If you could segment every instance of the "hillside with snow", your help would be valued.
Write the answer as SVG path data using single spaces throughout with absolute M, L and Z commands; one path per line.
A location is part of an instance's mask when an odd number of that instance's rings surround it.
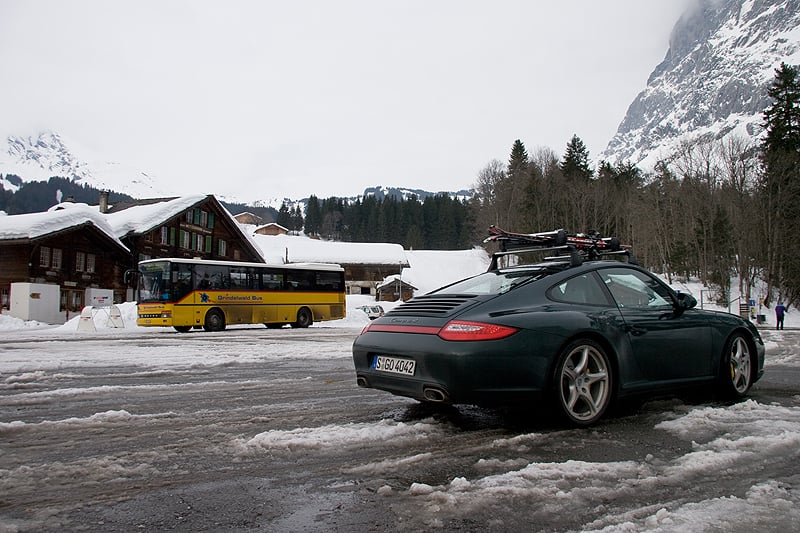
M 610 161 L 630 161 L 649 171 L 656 162 L 669 156 L 683 141 L 716 140 L 734 135 L 756 142 L 762 134 L 763 112 L 771 103 L 766 91 L 782 61 L 793 66 L 800 63 L 800 0 L 701 0 L 684 14 L 673 29 L 666 57 L 653 71 L 644 90 L 635 98 L 601 158 Z
M 19 182 L 8 179 L 8 175 L 16 175 L 24 181 L 45 181 L 54 176 L 71 179 L 77 183 L 103 190 L 112 190 L 138 198 L 170 196 L 176 193 L 156 178 L 127 164 L 112 160 L 80 145 L 77 141 L 64 139 L 59 133 L 44 131 L 35 136 L 9 136 L 0 147 L 0 182 L 5 190 L 14 192 L 19 189 Z

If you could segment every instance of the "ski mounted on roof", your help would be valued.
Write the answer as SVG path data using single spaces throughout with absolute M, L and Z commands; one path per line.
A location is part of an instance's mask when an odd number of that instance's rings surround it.
M 566 253 L 561 255 L 545 258 L 545 260 L 569 261 L 571 267 L 582 264 L 586 260 L 592 261 L 608 256 L 622 255 L 627 257 L 629 263 L 636 263 L 628 245 L 621 245 L 617 237 L 601 237 L 594 229 L 586 233 L 569 233 L 564 229 L 528 234 L 509 232 L 492 225 L 489 228 L 489 235 L 483 242 L 496 242 L 501 250 L 493 254 L 489 270 L 497 269 L 498 257 L 529 252 L 557 251 Z

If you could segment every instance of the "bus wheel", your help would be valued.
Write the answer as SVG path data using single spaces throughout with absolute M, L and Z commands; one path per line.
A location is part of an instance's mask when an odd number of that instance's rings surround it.
M 218 309 L 211 309 L 206 315 L 205 320 L 203 328 L 207 331 L 220 331 L 224 330 L 226 325 L 224 316 L 222 312 Z
M 181 333 L 185 333 L 190 331 L 192 328 L 192 326 L 173 326 L 176 331 Z
M 308 308 L 303 307 L 298 311 L 297 316 L 297 320 L 292 325 L 292 327 L 299 328 L 306 328 L 310 326 L 313 322 L 312 314 Z

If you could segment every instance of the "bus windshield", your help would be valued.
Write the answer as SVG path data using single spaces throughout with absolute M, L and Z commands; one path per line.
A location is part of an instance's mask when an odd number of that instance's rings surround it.
M 171 263 L 166 261 L 161 262 L 152 262 L 141 264 L 139 270 L 141 274 L 138 301 L 142 303 L 159 302 L 168 300 L 170 296 L 171 283 L 170 272 Z

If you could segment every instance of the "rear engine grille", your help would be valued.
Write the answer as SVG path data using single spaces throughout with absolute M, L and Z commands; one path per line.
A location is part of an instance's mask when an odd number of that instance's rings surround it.
M 422 315 L 443 316 L 448 314 L 462 306 L 471 302 L 476 297 L 468 295 L 449 296 L 423 295 L 414 298 L 402 304 L 386 314 L 393 315 Z

